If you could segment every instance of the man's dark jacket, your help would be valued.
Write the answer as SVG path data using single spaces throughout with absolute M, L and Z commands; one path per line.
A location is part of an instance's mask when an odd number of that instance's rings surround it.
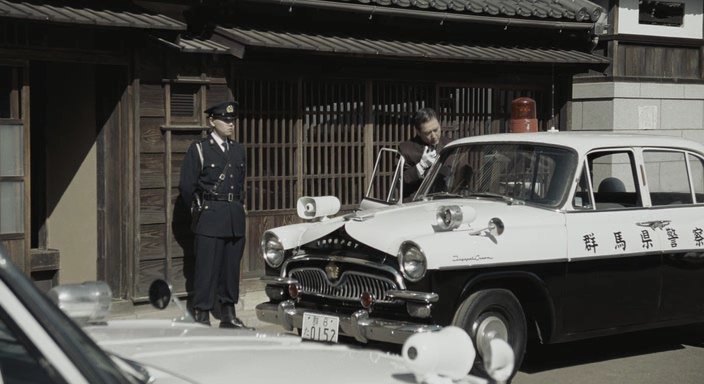
M 399 150 L 405 159 L 404 174 L 404 198 L 413 195 L 421 185 L 423 179 L 419 177 L 416 166 L 420 161 L 427 145 L 417 134 L 413 139 L 400 143 Z M 436 152 L 441 150 L 452 140 L 442 135 L 436 148 Z
M 202 235 L 212 237 L 240 237 L 245 235 L 244 184 L 246 172 L 246 154 L 243 146 L 236 142 L 229 141 L 229 154 L 224 152 L 213 137 L 209 136 L 191 144 L 182 163 L 179 188 L 181 196 L 185 203 L 190 206 L 194 193 L 208 192 L 210 199 L 203 200 L 204 208 L 194 231 L 196 235 Z M 196 144 L 201 143 L 204 162 L 202 166 Z M 218 180 L 221 174 L 225 176 L 218 186 Z M 230 195 L 232 201 L 226 201 Z

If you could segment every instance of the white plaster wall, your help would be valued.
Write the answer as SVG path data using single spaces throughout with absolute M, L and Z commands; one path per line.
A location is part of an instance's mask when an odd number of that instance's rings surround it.
M 701 39 L 703 36 L 702 30 L 703 26 L 703 19 L 702 14 L 703 8 L 703 4 L 702 0 L 685 0 L 685 13 L 683 26 L 679 27 L 664 26 L 639 24 L 638 5 L 639 0 L 620 0 L 618 14 L 618 23 L 616 27 L 616 32 L 620 34 L 630 34 L 669 37 L 690 38 Z
M 49 116 L 47 134 L 47 161 L 46 165 L 48 210 L 46 223 L 48 247 L 59 250 L 60 254 L 59 283 L 76 283 L 97 279 L 97 150 L 95 142 L 96 130 L 94 67 L 89 65 L 70 63 L 53 63 L 47 66 L 47 101 L 46 112 Z
M 570 126 L 570 130 L 601 130 L 662 135 L 670 135 L 688 138 L 704 143 L 704 84 L 672 84 L 625 82 L 605 82 L 601 83 L 574 84 Z

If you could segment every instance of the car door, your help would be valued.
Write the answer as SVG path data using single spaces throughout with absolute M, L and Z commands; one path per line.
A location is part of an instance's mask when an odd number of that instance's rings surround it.
M 663 262 L 661 270 L 662 284 L 662 295 L 659 310 L 659 321 L 696 319 L 704 316 L 704 159 L 699 155 L 681 150 L 645 148 L 642 155 L 645 169 L 645 184 L 655 220 L 654 225 L 660 226 L 661 230 L 655 232 L 659 235 L 663 251 Z
M 364 210 L 383 207 L 402 203 L 403 189 L 403 171 L 405 163 L 405 159 L 398 150 L 387 148 L 382 148 L 378 154 L 370 181 L 364 197 L 360 203 L 359 209 Z
M 642 196 L 642 181 L 638 172 L 638 153 L 629 148 L 593 151 L 589 153 L 583 163 L 578 185 L 572 199 L 572 208 L 567 210 L 566 219 L 568 238 L 568 261 L 566 269 L 564 297 L 561 310 L 563 330 L 567 333 L 595 332 L 654 321 L 656 317 L 659 291 L 660 237 L 655 229 L 647 224 L 656 219 L 653 213 L 644 207 Z

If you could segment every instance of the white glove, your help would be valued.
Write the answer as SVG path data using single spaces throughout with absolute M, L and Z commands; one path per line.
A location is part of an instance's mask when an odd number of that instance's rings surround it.
M 426 170 L 430 168 L 437 160 L 437 151 L 428 146 L 425 146 L 424 151 L 420 160 L 416 165 L 417 170 L 420 177 L 424 177 Z

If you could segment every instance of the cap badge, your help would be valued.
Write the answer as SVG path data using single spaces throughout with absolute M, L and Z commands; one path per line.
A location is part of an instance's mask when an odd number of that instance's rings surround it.
M 227 106 L 226 111 L 228 113 L 232 113 L 234 112 L 234 108 L 232 104 L 231 104 Z

